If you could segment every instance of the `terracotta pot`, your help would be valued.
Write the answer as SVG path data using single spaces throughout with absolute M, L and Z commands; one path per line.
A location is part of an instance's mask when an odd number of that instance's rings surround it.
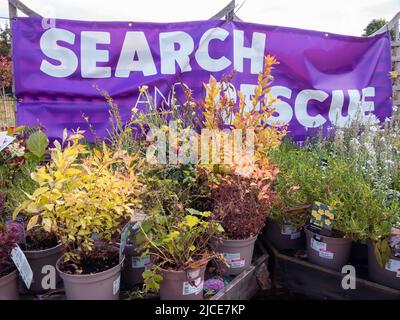
M 286 250 L 290 249 L 295 250 L 301 248 L 304 242 L 304 232 L 300 229 L 296 229 L 288 225 L 281 226 L 276 222 L 272 220 L 268 220 L 268 221 L 261 236 L 262 237 L 270 242 L 279 250 Z
M 56 278 L 56 282 L 57 284 L 60 280 L 59 274 L 56 271 L 56 264 L 59 258 L 63 255 L 64 248 L 60 243 L 60 245 L 47 249 L 43 250 L 31 251 L 28 250 L 24 252 L 30 265 L 33 272 L 33 278 L 31 286 L 29 289 L 32 291 L 41 291 L 50 290 L 47 288 L 42 286 L 42 282 L 43 278 L 50 274 L 48 270 L 43 270 L 43 267 L 48 265 L 54 267 L 54 271 Z M 51 288 L 52 289 L 56 288 Z
M 351 250 L 352 243 L 351 239 L 330 237 L 326 236 L 322 236 L 311 231 L 307 228 L 305 228 L 306 235 L 307 241 L 307 248 L 308 260 L 318 265 L 331 269 L 341 271 L 342 267 L 348 262 Z
M 368 272 L 370 280 L 383 285 L 396 289 L 400 290 L 400 258 L 398 257 L 391 256 L 388 263 L 383 267 L 380 266 L 376 258 L 372 242 L 369 242 L 368 247 Z M 397 264 L 397 268 L 393 268 L 396 266 Z M 397 271 L 394 270 L 397 269 Z
M 212 240 L 212 245 L 215 250 L 223 254 L 227 262 L 230 266 L 230 268 L 226 267 L 226 265 L 218 262 L 218 267 L 224 271 L 224 274 L 228 276 L 233 275 L 237 275 L 247 268 L 251 265 L 255 242 L 257 240 L 257 236 L 251 238 L 243 240 L 229 240 L 214 238 Z
M 17 300 L 19 299 L 18 288 L 18 272 L 19 271 L 15 270 L 10 273 L 0 278 L 0 300 Z
M 193 269 L 184 271 L 180 271 L 162 270 L 162 275 L 163 279 L 160 284 L 160 296 L 161 300 L 203 300 L 203 291 L 204 277 L 206 266 L 204 266 L 198 269 Z M 189 279 L 193 279 L 193 286 L 190 282 Z
M 59 268 L 59 264 L 62 258 L 62 257 L 57 261 L 56 267 L 63 281 L 67 300 L 119 300 L 121 272 L 124 260 L 113 268 L 95 274 L 73 275 L 62 272 Z
M 143 257 L 136 251 L 136 247 L 133 245 L 126 245 L 124 251 L 125 257 L 125 261 L 122 272 L 122 280 L 123 284 L 127 287 L 132 287 L 143 283 L 143 278 L 142 273 L 147 269 L 151 269 L 151 264 L 150 257 Z

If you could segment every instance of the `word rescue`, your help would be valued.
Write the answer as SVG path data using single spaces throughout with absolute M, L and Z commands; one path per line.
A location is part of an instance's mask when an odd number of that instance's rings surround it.
M 112 41 L 110 32 L 104 31 L 82 31 L 78 34 L 59 28 L 50 28 L 43 33 L 40 39 L 40 46 L 43 56 L 40 66 L 40 71 L 51 77 L 60 78 L 67 78 L 79 70 L 82 78 L 96 79 L 107 78 L 126 78 L 137 75 L 143 76 L 168 75 L 191 72 L 195 61 L 200 68 L 211 73 L 234 69 L 240 73 L 246 72 L 255 75 L 262 71 L 266 44 L 266 33 L 254 32 L 247 34 L 251 38 L 250 43 L 245 43 L 245 34 L 244 30 L 232 30 L 232 39 L 228 39 L 231 35 L 226 29 L 216 27 L 206 30 L 201 37 L 199 43 L 195 43 L 191 35 L 183 31 L 160 32 L 158 38 L 158 52 L 153 51 L 143 31 L 126 31 L 119 54 L 115 57 L 110 58 L 110 50 Z M 274 86 L 270 93 L 281 101 L 274 104 L 275 114 L 270 118 L 271 123 L 286 125 L 296 118 L 300 125 L 307 128 L 314 128 L 322 126 L 328 121 L 340 127 L 346 126 L 357 114 L 366 120 L 375 109 L 374 101 L 375 87 L 355 88 L 344 90 L 334 90 L 327 92 L 322 90 L 308 89 L 297 91 L 284 86 Z M 217 54 L 212 50 L 214 45 L 219 43 L 224 45 L 233 44 L 233 56 L 231 60 L 222 53 Z M 254 93 L 255 84 L 241 83 L 238 88 L 247 98 L 246 104 L 250 107 L 250 96 Z M 139 96 L 134 106 L 141 104 L 150 104 L 146 97 Z M 78 54 L 68 47 L 77 44 L 79 39 L 80 46 Z M 244 70 L 244 60 L 250 60 L 250 70 Z M 329 113 L 324 115 L 320 113 L 329 106 Z M 155 95 L 161 91 L 154 87 Z M 324 103 L 323 109 L 318 107 Z

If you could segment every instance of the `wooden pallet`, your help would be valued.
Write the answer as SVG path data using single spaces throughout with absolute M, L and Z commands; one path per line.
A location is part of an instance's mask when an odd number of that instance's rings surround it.
M 223 289 L 213 296 L 210 300 L 249 300 L 261 289 L 266 289 L 270 287 L 269 273 L 267 267 L 269 260 L 269 255 L 262 244 L 258 240 L 256 243 L 256 248 L 259 252 L 260 255 L 255 259 L 250 267 L 238 275 Z
M 222 290 L 210 298 L 210 300 L 249 300 L 261 289 L 266 289 L 270 287 L 270 282 L 269 273 L 267 268 L 269 260 L 269 255 L 262 244 L 257 240 L 255 251 L 255 257 L 253 262 L 250 267 L 238 275 Z M 58 289 L 51 291 L 45 294 L 44 299 L 47 300 L 65 300 L 65 293 L 62 287 Z M 31 293 L 23 287 L 20 288 L 21 293 L 20 298 L 23 300 L 33 300 L 37 295 Z M 148 299 L 159 299 L 158 295 L 151 295 Z
M 341 284 L 343 279 L 343 274 L 339 272 L 327 269 L 309 262 L 280 252 L 269 242 L 263 239 L 263 243 L 270 254 L 270 267 L 273 284 L 277 286 L 281 286 L 291 291 L 302 294 L 314 299 L 347 300 L 400 300 L 400 290 L 393 289 L 370 281 L 361 277 L 357 277 L 356 282 L 356 289 L 343 289 Z

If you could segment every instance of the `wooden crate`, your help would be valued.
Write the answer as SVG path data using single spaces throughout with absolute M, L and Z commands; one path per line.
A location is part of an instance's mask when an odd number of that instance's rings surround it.
M 269 255 L 262 244 L 258 240 L 256 243 L 256 250 L 259 254 L 253 262 L 251 266 L 235 277 L 224 289 L 220 290 L 217 294 L 210 298 L 210 300 L 250 300 L 259 290 L 268 288 L 270 283 L 269 274 L 267 267 L 269 260 Z
M 264 240 L 262 241 L 270 254 L 270 267 L 273 284 L 277 286 L 281 286 L 291 291 L 302 294 L 314 299 L 347 300 L 396 300 L 400 299 L 400 290 L 393 289 L 370 281 L 359 276 L 356 278 L 356 289 L 343 289 L 341 284 L 344 276 L 342 273 L 321 267 L 304 260 L 280 252 L 270 243 Z

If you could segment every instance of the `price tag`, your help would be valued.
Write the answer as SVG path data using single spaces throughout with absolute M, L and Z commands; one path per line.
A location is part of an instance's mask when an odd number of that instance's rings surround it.
M 290 239 L 293 240 L 300 238 L 301 234 L 301 231 L 294 227 L 290 225 L 284 225 L 281 230 L 281 234 L 284 235 L 290 236 Z
M 150 256 L 145 256 L 143 257 L 132 257 L 132 262 L 131 266 L 133 270 L 134 269 L 145 268 L 146 270 L 151 269 L 151 261 Z
M 28 262 L 26 257 L 21 249 L 17 244 L 12 250 L 11 253 L 11 259 L 12 259 L 22 278 L 27 288 L 29 289 L 31 285 L 33 277 L 33 273 L 31 268 Z
M 113 283 L 113 295 L 117 295 L 115 294 L 119 293 L 120 289 L 120 276 L 118 276 L 118 277 Z
M 241 259 L 240 254 L 241 253 L 224 253 L 224 257 L 227 262 L 231 267 L 232 269 L 241 268 L 245 266 L 245 259 Z
M 385 269 L 389 271 L 394 272 L 396 273 L 396 277 L 400 277 L 400 260 L 390 259 L 389 259 L 385 266 Z
M 318 241 L 313 238 L 311 238 L 311 248 L 319 252 L 322 250 L 325 250 L 325 252 L 327 248 L 327 244 L 321 241 Z
M 8 136 L 6 133 L 7 132 L 0 132 L 0 152 L 15 140 L 15 137 Z
M 182 294 L 184 295 L 197 294 L 203 291 L 204 280 L 200 277 L 195 280 L 194 281 L 193 285 L 192 286 L 189 282 L 185 282 L 183 283 L 183 287 Z

